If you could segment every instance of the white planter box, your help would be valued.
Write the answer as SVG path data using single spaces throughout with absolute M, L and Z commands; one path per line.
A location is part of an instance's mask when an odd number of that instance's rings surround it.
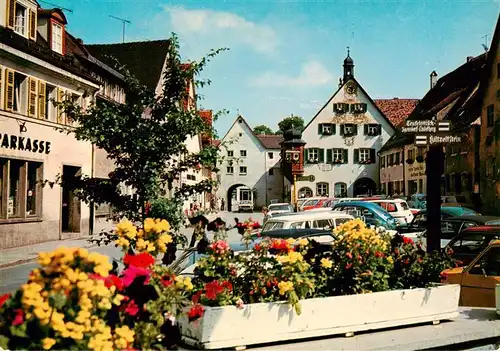
M 321 336 L 340 334 L 444 320 L 457 317 L 460 292 L 460 285 L 451 284 L 417 289 L 388 291 L 375 293 L 301 300 L 302 314 L 298 315 L 286 302 L 272 303 L 260 303 L 247 305 L 242 309 L 238 309 L 234 306 L 216 307 L 206 307 L 204 316 L 200 320 L 190 323 L 183 318 L 179 322 L 184 341 L 188 344 L 206 349 L 216 349 Z

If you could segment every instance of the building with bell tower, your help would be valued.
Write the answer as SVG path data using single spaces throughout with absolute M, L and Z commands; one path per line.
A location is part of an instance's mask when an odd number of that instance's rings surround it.
M 305 181 L 297 185 L 299 197 L 309 196 L 354 197 L 361 195 L 376 194 L 379 190 L 379 167 L 377 153 L 395 132 L 395 128 L 390 118 L 391 112 L 397 108 L 397 103 L 391 105 L 386 102 L 399 99 L 383 99 L 386 108 L 384 112 L 363 88 L 354 75 L 354 61 L 348 48 L 346 57 L 343 63 L 343 76 L 339 83 L 338 88 L 328 99 L 324 105 L 311 119 L 305 128 L 302 137 L 306 143 L 304 151 L 304 179 L 314 179 L 314 182 Z

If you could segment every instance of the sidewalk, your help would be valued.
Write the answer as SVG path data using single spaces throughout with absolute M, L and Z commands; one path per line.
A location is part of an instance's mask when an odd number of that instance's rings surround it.
M 77 247 L 88 248 L 96 246 L 96 244 L 92 244 L 87 241 L 90 237 L 88 236 L 81 237 L 83 238 L 73 239 L 52 241 L 8 249 L 0 250 L 0 268 L 5 268 L 25 263 L 36 260 L 39 252 L 47 252 L 52 251 L 61 246 L 72 247 Z
M 0 269 L 14 266 L 36 260 L 39 252 L 49 252 L 54 250 L 61 246 L 72 247 L 92 248 L 98 246 L 87 241 L 91 237 L 87 235 L 77 239 L 73 239 L 52 241 L 8 249 L 0 250 Z M 192 234 L 192 229 L 183 229 L 184 234 L 190 239 Z M 210 214 L 206 216 L 210 221 L 214 220 L 219 214 Z

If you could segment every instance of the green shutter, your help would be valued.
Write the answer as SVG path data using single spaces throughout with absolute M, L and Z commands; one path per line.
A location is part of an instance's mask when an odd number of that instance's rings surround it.
M 344 134 L 344 128 L 345 128 L 344 124 L 341 124 L 340 127 L 340 135 L 343 136 Z
M 331 149 L 327 149 L 326 158 L 326 163 L 333 163 L 333 159 L 332 161 L 333 155 L 333 150 Z
M 354 149 L 354 163 L 357 164 L 359 163 L 359 149 Z
M 336 133 L 336 124 L 333 124 L 331 125 L 332 129 L 332 135 L 335 135 Z
M 368 131 L 369 125 L 368 124 L 364 124 L 364 135 L 368 135 Z
M 346 164 L 348 163 L 348 149 L 343 149 L 343 163 Z
M 376 156 L 375 149 L 370 149 L 370 163 L 376 163 Z
M 382 128 L 380 124 L 377 126 L 377 135 L 381 135 L 382 131 Z
M 309 149 L 305 148 L 307 149 L 304 149 L 304 163 L 310 163 L 308 162 L 309 158 Z
M 318 135 L 323 135 L 322 124 L 318 124 Z
M 324 149 L 320 148 L 322 149 L 318 149 L 318 162 L 320 163 L 324 163 L 325 159 L 323 158 L 325 157 L 324 153 Z
M 358 133 L 358 127 L 355 123 L 353 126 L 354 126 L 354 135 L 357 135 Z

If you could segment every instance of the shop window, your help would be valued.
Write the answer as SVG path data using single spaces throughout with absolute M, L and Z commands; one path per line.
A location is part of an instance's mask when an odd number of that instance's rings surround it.
M 13 111 L 22 114 L 27 114 L 27 78 L 25 75 L 15 72 L 14 75 L 14 86 L 13 107 Z
M 41 163 L 28 162 L 27 167 L 27 176 L 26 199 L 26 216 L 36 216 L 39 212 L 37 203 L 38 195 L 41 190 L 41 186 L 39 182 L 42 176 L 41 171 Z
M 57 107 L 53 105 L 55 104 L 52 102 L 57 100 L 57 91 L 56 87 L 48 84 L 46 84 L 45 93 L 45 119 L 49 120 L 50 121 L 56 121 L 57 115 Z
M 17 160 L 0 159 L 0 213 L 2 218 L 23 218 L 39 216 L 41 213 L 41 207 L 40 209 L 42 188 L 40 182 L 42 175 L 42 163 Z

